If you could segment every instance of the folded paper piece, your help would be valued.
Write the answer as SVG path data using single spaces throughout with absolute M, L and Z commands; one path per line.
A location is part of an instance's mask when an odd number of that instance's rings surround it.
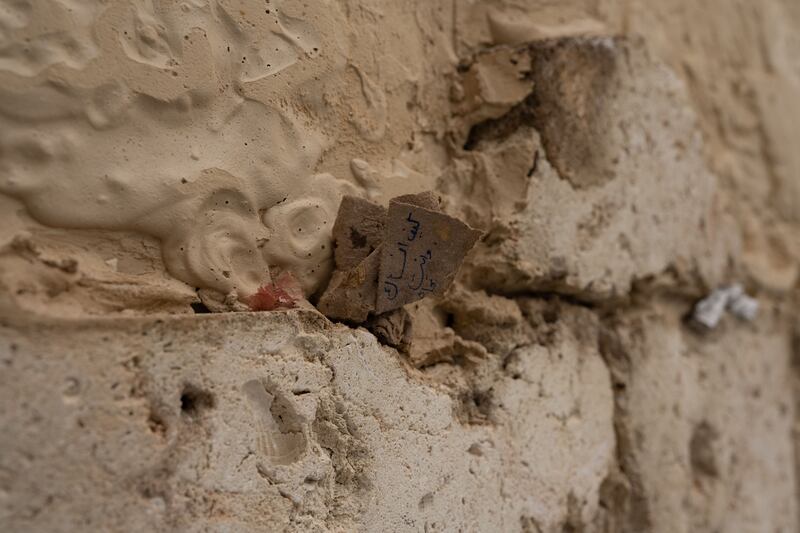
M 440 211 L 438 198 L 433 192 L 402 196 L 391 200 L 388 211 L 374 203 L 356 197 L 344 197 L 334 227 L 336 270 L 326 291 L 319 300 L 318 309 L 330 318 L 354 322 L 364 322 L 370 313 L 379 314 L 394 310 L 429 295 L 441 296 L 452 283 L 467 253 L 481 236 L 481 232 Z
M 747 295 L 738 283 L 733 285 L 716 289 L 710 294 L 695 305 L 692 316 L 694 322 L 703 326 L 708 329 L 712 329 L 717 326 L 725 310 L 729 311 L 742 320 L 752 321 L 756 317 L 758 309 L 758 301 Z
M 381 247 L 380 246 L 351 270 L 336 270 L 333 274 L 327 289 L 320 299 L 317 305 L 318 310 L 330 318 L 351 322 L 362 323 L 367 320 L 369 313 L 375 309 Z
M 380 245 L 384 237 L 384 229 L 387 212 L 386 208 L 364 199 L 352 196 L 345 196 L 342 200 L 332 232 L 335 245 L 334 257 L 337 270 L 348 270 L 359 264 L 374 250 Z

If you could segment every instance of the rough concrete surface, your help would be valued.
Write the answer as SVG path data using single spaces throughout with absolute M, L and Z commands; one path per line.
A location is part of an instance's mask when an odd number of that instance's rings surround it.
M 83 325 L 53 324 L 3 330 L 2 405 L 16 407 L 5 412 L 2 463 L 2 522 L 12 531 L 141 530 L 225 531 L 310 530 L 428 531 L 509 530 L 531 522 L 550 529 L 568 520 L 591 521 L 598 511 L 600 487 L 614 458 L 613 407 L 609 373 L 598 352 L 596 327 L 581 309 L 569 309 L 550 346 L 525 346 L 515 350 L 514 374 L 500 373 L 487 389 L 452 395 L 426 374 L 406 368 L 393 350 L 383 348 L 365 331 L 330 325 L 317 315 L 302 311 L 189 318 L 144 319 Z
M 0 8 L 0 532 L 113 531 L 258 532 L 266 531 L 792 533 L 800 529 L 800 5 L 796 0 L 482 0 L 232 0 L 150 1 L 14 0 Z M 378 315 L 373 297 L 389 200 L 425 191 L 448 221 L 458 219 L 483 233 L 447 290 Z M 748 309 L 719 306 L 706 321 L 691 318 L 699 301 L 733 287 Z M 271 295 L 292 279 L 291 309 L 243 313 L 255 295 Z M 343 196 L 346 218 L 335 218 Z

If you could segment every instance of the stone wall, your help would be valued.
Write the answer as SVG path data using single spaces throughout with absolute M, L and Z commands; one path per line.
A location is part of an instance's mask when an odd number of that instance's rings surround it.
M 0 446 L 0 528 L 4 531 L 254 531 L 798 532 L 798 409 L 800 405 L 800 158 L 800 7 L 793 1 L 462 0 L 271 2 L 86 2 L 53 0 L 52 12 L 25 0 L 0 9 Z M 343 191 L 384 203 L 394 195 L 436 189 L 447 211 L 485 232 L 447 295 L 407 306 L 415 321 L 410 345 L 390 348 L 363 327 L 328 320 L 313 308 L 330 267 L 333 204 Z M 296 273 L 310 302 L 289 311 L 210 313 L 204 302 L 238 300 L 276 265 Z M 751 322 L 728 315 L 711 331 L 690 322 L 691 308 L 714 288 L 738 282 L 760 305 Z M 259 246 L 256 262 L 246 252 L 251 240 Z

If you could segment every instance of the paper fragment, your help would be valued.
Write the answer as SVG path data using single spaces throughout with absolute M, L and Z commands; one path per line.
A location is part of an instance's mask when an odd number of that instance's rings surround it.
M 481 232 L 454 218 L 439 211 L 440 199 L 439 194 L 429 191 L 393 198 L 388 210 L 372 202 L 350 195 L 343 199 L 333 229 L 336 269 L 317 305 L 318 310 L 330 318 L 355 323 L 365 323 L 373 316 L 369 324 L 385 329 L 396 342 L 401 342 L 395 337 L 404 335 L 402 324 L 393 319 L 383 325 L 374 322 L 380 315 L 401 308 L 404 304 L 418 300 L 427 295 L 442 295 L 452 282 L 467 252 L 480 237 Z
M 747 295 L 739 284 L 734 284 L 729 286 L 716 289 L 708 296 L 697 303 L 694 308 L 692 315 L 693 321 L 709 329 L 715 328 L 721 320 L 723 313 L 727 310 L 742 320 L 754 320 L 758 310 L 758 301 Z
M 320 299 L 317 306 L 318 310 L 330 318 L 358 323 L 366 321 L 370 312 L 375 310 L 376 292 L 381 252 L 380 246 L 365 259 L 355 267 L 347 271 L 336 270 L 328 287 Z
M 728 305 L 728 308 L 733 315 L 743 320 L 751 321 L 755 319 L 759 308 L 759 304 L 757 300 L 744 294 L 737 297 L 732 298 Z
M 408 203 L 395 200 L 390 201 L 380 268 L 376 312 L 380 314 L 403 306 L 429 295 L 441 295 L 451 284 L 466 254 L 482 233 L 457 219 L 443 213 Z
M 249 298 L 248 303 L 251 311 L 270 311 L 278 309 L 288 309 L 296 307 L 297 303 L 303 299 L 303 293 L 302 288 L 299 283 L 290 272 L 283 272 L 272 282 L 262 285 L 255 294 Z
M 697 303 L 694 309 L 692 317 L 694 321 L 707 328 L 712 329 L 716 327 L 721 319 L 723 313 L 728 300 L 728 296 L 726 290 L 718 289 L 702 300 Z
M 383 239 L 387 209 L 370 201 L 354 196 L 345 196 L 342 200 L 332 232 L 335 245 L 334 257 L 337 269 L 345 271 L 357 266 L 374 250 L 379 246 Z

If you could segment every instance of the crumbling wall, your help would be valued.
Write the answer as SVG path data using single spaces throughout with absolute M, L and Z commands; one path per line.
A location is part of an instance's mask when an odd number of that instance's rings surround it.
M 800 136 L 800 12 L 795 2 L 572 0 L 243 2 L 76 4 L 61 0 L 45 18 L 31 1 L 0 9 L 0 218 L 0 526 L 7 531 L 664 531 L 798 531 L 798 473 L 800 172 L 795 145 Z M 408 326 L 402 341 L 389 343 L 378 327 L 331 321 L 314 309 L 333 263 L 334 204 L 343 191 L 385 205 L 391 197 L 435 189 L 446 212 L 485 232 L 449 292 L 404 306 Z M 275 275 L 275 266 L 295 273 L 310 303 L 289 311 L 205 313 L 240 308 L 248 290 Z M 694 304 L 712 290 L 736 281 L 760 304 L 752 321 L 726 314 L 714 329 L 699 327 L 689 319 Z M 110 149 L 81 163 L 83 133 Z M 111 84 L 102 65 L 113 64 L 118 78 Z M 131 204 L 110 210 L 107 198 Z

